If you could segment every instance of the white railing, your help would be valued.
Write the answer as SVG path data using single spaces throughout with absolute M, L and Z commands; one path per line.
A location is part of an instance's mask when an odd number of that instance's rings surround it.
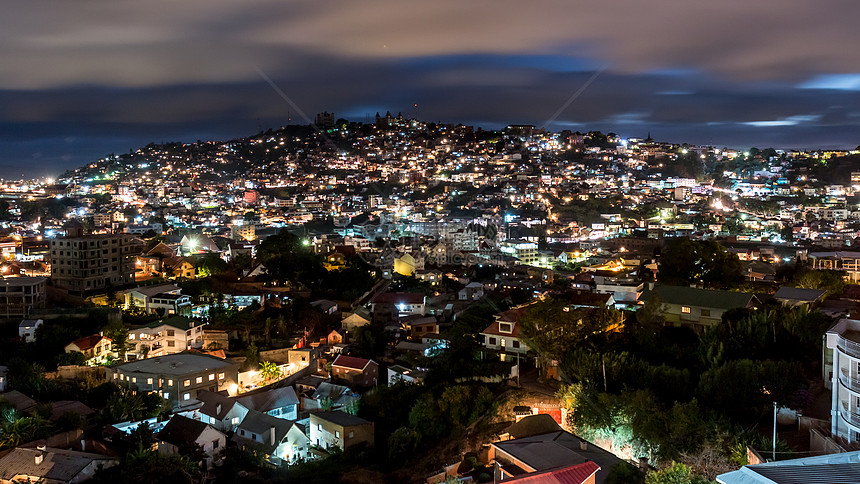
M 840 414 L 843 419 L 847 422 L 855 427 L 860 428 L 860 414 L 855 413 L 850 411 L 845 408 L 844 401 L 842 407 L 840 410 Z
M 852 341 L 840 336 L 837 345 L 840 350 L 844 353 L 855 358 L 860 358 L 860 343 Z
M 852 391 L 856 393 L 860 393 L 860 380 L 855 379 L 851 378 L 844 374 L 843 374 L 838 377 L 843 386 Z

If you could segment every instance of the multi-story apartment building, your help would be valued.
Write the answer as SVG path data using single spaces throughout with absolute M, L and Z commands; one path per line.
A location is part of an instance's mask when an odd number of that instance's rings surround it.
M 125 309 L 135 307 L 147 313 L 159 314 L 163 316 L 184 315 L 190 315 L 192 303 L 190 296 L 181 294 L 181 288 L 172 284 L 149 286 L 136 288 L 125 293 Z
M 847 281 L 853 283 L 860 282 L 860 252 L 850 251 L 838 251 L 834 252 L 819 252 L 809 253 L 808 257 L 812 265 L 812 269 L 821 270 L 835 270 L 844 272 Z
M 46 282 L 45 277 L 9 277 L 0 279 L 0 319 L 27 318 L 33 309 L 45 308 L 46 294 L 45 288 Z
M 117 366 L 108 372 L 109 380 L 141 392 L 156 392 L 176 408 L 197 402 L 197 393 L 205 389 L 212 392 L 227 391 L 231 396 L 238 393 L 238 363 L 203 354 L 189 353 L 179 353 L 158 357 L 139 360 Z
M 842 318 L 826 332 L 826 341 L 824 373 L 825 383 L 830 385 L 832 394 L 831 419 L 831 433 L 847 439 L 851 444 L 860 440 L 860 320 Z
M 134 282 L 133 234 L 99 234 L 97 235 L 77 235 L 50 240 L 50 256 L 52 267 L 51 279 L 53 286 L 78 295 L 96 291 L 102 291 L 109 287 L 117 287 Z
M 206 323 L 182 316 L 174 316 L 129 331 L 128 341 L 129 345 L 128 354 L 134 354 L 138 358 L 155 357 L 182 352 L 194 348 L 203 348 L 203 333 Z

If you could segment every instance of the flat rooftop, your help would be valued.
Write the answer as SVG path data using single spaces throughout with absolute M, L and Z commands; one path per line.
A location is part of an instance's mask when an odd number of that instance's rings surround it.
M 238 368 L 238 363 L 203 354 L 191 353 L 180 353 L 164 356 L 139 360 L 120 365 L 114 368 L 127 374 L 132 373 L 160 374 L 171 375 L 181 375 L 211 370 L 219 370 L 233 367 Z

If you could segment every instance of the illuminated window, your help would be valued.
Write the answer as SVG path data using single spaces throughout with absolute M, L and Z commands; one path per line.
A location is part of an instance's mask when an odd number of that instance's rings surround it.
M 153 378 L 148 378 L 147 380 L 147 384 L 152 385 L 153 383 Z
M 168 379 L 168 386 L 173 386 L 173 381 L 172 379 Z
M 219 373 L 218 375 L 218 379 L 221 380 L 225 378 L 225 373 Z
M 215 374 L 211 374 L 208 376 L 208 380 L 210 381 L 213 381 L 215 378 Z
M 190 393 L 187 393 L 183 394 L 183 400 L 189 400 L 190 398 Z
M 691 312 L 691 308 L 686 306 L 683 306 L 681 310 L 683 314 L 690 314 Z
M 203 379 L 203 377 L 202 376 L 198 376 L 196 379 L 196 383 L 198 384 L 202 383 Z
M 190 380 L 184 380 L 184 386 L 190 386 L 191 382 Z
M 132 383 L 136 383 L 136 377 L 133 377 L 132 379 Z

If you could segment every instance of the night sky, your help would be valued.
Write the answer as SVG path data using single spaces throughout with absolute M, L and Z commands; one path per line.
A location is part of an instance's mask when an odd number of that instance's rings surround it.
M 31 0 L 3 2 L 0 28 L 0 178 L 55 175 L 109 153 L 122 153 L 150 142 L 238 138 L 285 124 L 306 122 L 299 110 L 309 116 L 325 110 L 358 122 L 388 110 L 414 116 L 416 102 L 422 120 L 465 123 L 492 129 L 519 122 L 560 129 L 613 131 L 627 137 L 651 135 L 660 140 L 738 147 L 853 148 L 860 144 L 860 30 L 856 25 L 860 8 L 857 0 L 646 0 L 556 1 L 202 0 Z M 296 106 L 284 100 L 265 79 L 270 78 Z M 554 118 L 557 112 L 593 77 L 583 92 Z

